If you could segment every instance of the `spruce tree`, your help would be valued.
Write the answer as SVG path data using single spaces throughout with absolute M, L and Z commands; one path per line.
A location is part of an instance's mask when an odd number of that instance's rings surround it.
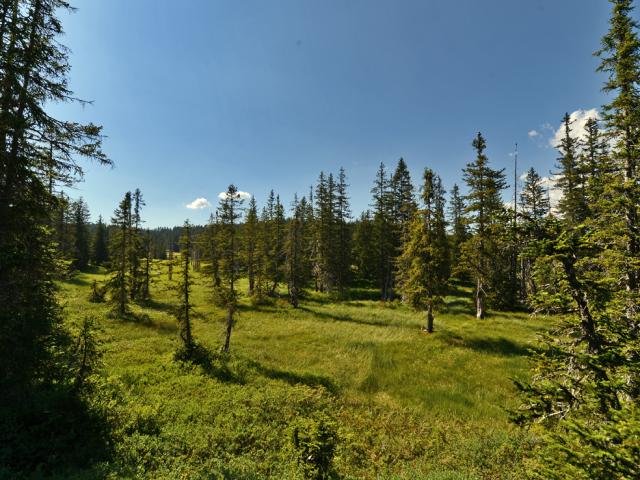
M 144 273 L 142 267 L 142 261 L 145 256 L 144 241 L 141 228 L 142 224 L 141 210 L 145 203 L 142 197 L 140 190 L 136 189 L 132 196 L 132 206 L 130 223 L 129 244 L 130 288 L 129 290 L 131 299 L 134 300 L 138 298 L 140 293 L 140 289 L 143 282 Z
M 491 290 L 499 281 L 504 271 L 504 265 L 500 264 L 500 246 L 498 242 L 503 233 L 502 229 L 505 219 L 505 214 L 500 192 L 506 188 L 504 170 L 494 170 L 489 167 L 489 161 L 484 152 L 486 148 L 486 142 L 479 132 L 472 144 L 476 152 L 476 159 L 463 170 L 463 177 L 468 187 L 468 193 L 465 198 L 466 205 L 465 212 L 472 228 L 472 237 L 463 244 L 463 262 L 475 280 L 476 286 L 475 292 L 476 318 L 481 319 L 485 317 L 487 296 L 489 292 L 495 296 L 503 293 L 500 289 Z
M 400 158 L 390 182 L 391 207 L 394 225 L 399 236 L 396 247 L 401 250 L 404 243 L 408 239 L 409 226 L 417 207 L 414 196 L 414 189 L 408 168 L 403 158 Z
M 443 194 L 440 180 L 428 167 L 424 172 L 424 181 L 422 193 L 423 208 L 415 213 L 411 224 L 407 241 L 398 260 L 400 286 L 404 299 L 414 308 L 419 311 L 426 311 L 426 324 L 424 328 L 428 333 L 433 333 L 434 316 L 433 311 L 446 292 L 448 277 L 448 254 L 445 236 L 443 243 L 444 224 L 443 220 L 444 212 L 442 202 Z
M 557 208 L 569 226 L 575 226 L 584 221 L 588 214 L 586 194 L 586 184 L 584 174 L 584 169 L 580 160 L 578 149 L 578 140 L 573 137 L 571 130 L 571 119 L 567 112 L 563 118 L 563 128 L 564 134 L 558 146 L 557 147 L 561 155 L 558 159 L 559 163 L 559 172 L 557 176 L 556 185 L 562 192 L 562 196 L 558 203 Z
M 458 185 L 454 184 L 451 191 L 451 197 L 448 210 L 449 218 L 449 223 L 451 227 L 451 262 L 454 273 L 461 273 L 459 270 L 460 263 L 461 249 L 462 244 L 467 240 L 468 236 L 467 226 L 464 214 L 465 210 L 464 200 L 460 192 Z
M 191 291 L 192 281 L 190 273 L 191 255 L 192 249 L 191 226 L 188 220 L 183 224 L 182 235 L 179 242 L 180 250 L 180 265 L 181 269 L 180 276 L 177 287 L 177 291 L 179 303 L 178 310 L 178 319 L 179 325 L 178 332 L 184 354 L 179 356 L 188 358 L 192 354 L 194 345 L 192 334 L 191 317 L 192 308 L 191 299 Z
M 286 277 L 290 302 L 294 309 L 298 307 L 300 294 L 307 280 L 306 276 L 307 270 L 305 267 L 304 248 L 304 240 L 305 236 L 304 227 L 304 208 L 295 195 L 292 210 L 292 217 L 289 219 L 287 237 L 285 246 L 286 252 Z
M 353 233 L 353 258 L 358 280 L 368 282 L 375 282 L 377 277 L 377 267 L 378 251 L 376 241 L 374 222 L 370 210 L 363 211 L 359 218 L 355 223 Z
M 377 279 L 379 286 L 382 300 L 387 301 L 393 299 L 394 248 L 392 227 L 393 223 L 393 218 L 391 206 L 391 201 L 390 182 L 388 178 L 384 164 L 381 163 L 376 175 L 373 188 L 371 190 L 373 197 L 372 207 L 373 211 L 374 232 L 375 232 L 377 256 L 376 262 L 377 266 Z
M 218 305 L 226 309 L 227 314 L 226 321 L 225 340 L 222 350 L 225 354 L 229 352 L 231 335 L 234 322 L 234 316 L 237 306 L 237 299 L 236 282 L 240 273 L 240 244 L 237 229 L 237 222 L 241 217 L 243 200 L 240 196 L 236 187 L 232 184 L 228 188 L 220 203 L 218 210 L 220 229 L 218 234 L 220 254 L 220 268 L 222 281 L 215 291 Z
M 123 316 L 127 311 L 129 292 L 131 283 L 129 277 L 130 273 L 131 227 L 131 219 L 132 197 L 131 192 L 127 192 L 115 211 L 111 221 L 113 226 L 113 233 L 110 238 L 111 242 L 110 250 L 111 254 L 110 264 L 111 276 L 107 285 L 111 295 L 111 303 L 113 304 L 118 315 Z
M 248 208 L 243 228 L 243 249 L 244 261 L 249 284 L 248 291 L 249 295 L 253 295 L 256 281 L 256 276 L 258 273 L 258 257 L 259 223 L 256 200 L 252 195 Z
M 109 257 L 108 246 L 108 233 L 107 228 L 101 216 L 99 216 L 96 226 L 92 246 L 92 250 L 91 259 L 94 265 L 103 265 L 107 262 Z
M 73 235 L 74 243 L 73 268 L 80 270 L 84 270 L 88 267 L 90 255 L 89 233 L 88 229 L 89 213 L 87 205 L 82 198 L 73 203 Z
M 626 285 L 629 290 L 637 290 L 639 286 L 638 271 L 640 267 L 640 241 L 638 227 L 638 204 L 640 204 L 640 186 L 638 180 L 638 172 L 640 156 L 640 87 L 638 79 L 640 75 L 640 40 L 638 36 L 638 22 L 631 16 L 634 9 L 632 0 L 612 0 L 612 14 L 609 22 L 610 28 L 602 40 L 602 47 L 596 54 L 602 60 L 597 70 L 608 75 L 602 91 L 613 95 L 613 99 L 603 107 L 603 120 L 608 130 L 607 134 L 614 144 L 611 153 L 612 158 L 622 173 L 621 189 L 619 198 L 626 200 L 611 206 L 624 215 L 626 224 L 624 230 L 626 245 L 626 254 L 629 260 L 626 269 Z
M 52 356 L 60 340 L 60 318 L 53 279 L 56 269 L 52 253 L 53 239 L 45 228 L 51 223 L 50 214 L 56 206 L 52 185 L 56 183 L 72 184 L 83 171 L 78 159 L 90 158 L 102 163 L 110 163 L 101 150 L 101 128 L 92 124 L 81 124 L 67 119 L 63 121 L 53 116 L 49 107 L 54 103 L 74 101 L 75 97 L 68 87 L 68 51 L 60 42 L 62 31 L 59 15 L 70 8 L 64 3 L 56 0 L 4 1 L 0 6 L 2 77 L 0 84 L 0 306 L 0 382 L 5 400 L 16 397 L 27 388 L 46 383 L 62 371 Z M 47 151 L 43 155 L 43 143 Z
M 351 217 L 351 212 L 347 190 L 346 175 L 344 169 L 340 169 L 336 186 L 335 205 L 335 227 L 336 229 L 334 246 L 335 256 L 335 264 L 331 270 L 335 270 L 335 279 L 336 287 L 340 296 L 344 296 L 349 285 L 351 273 L 351 232 L 349 224 Z

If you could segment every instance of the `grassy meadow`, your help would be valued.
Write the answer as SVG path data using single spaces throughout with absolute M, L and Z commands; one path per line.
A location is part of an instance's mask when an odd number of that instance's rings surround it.
M 325 424 L 336 430 L 338 440 L 333 463 L 334 474 L 340 478 L 380 478 L 448 480 L 523 478 L 524 458 L 532 442 L 527 433 L 510 424 L 507 411 L 518 403 L 512 378 L 523 378 L 527 370 L 527 352 L 549 319 L 532 318 L 525 313 L 493 313 L 483 321 L 476 320 L 465 289 L 455 290 L 437 316 L 433 335 L 420 332 L 424 318 L 399 302 L 385 304 L 375 300 L 375 290 L 354 289 L 349 300 L 337 302 L 311 292 L 295 310 L 282 298 L 268 305 L 253 306 L 243 297 L 231 341 L 231 355 L 204 366 L 179 363 L 172 359 L 178 345 L 175 309 L 178 299 L 163 264 L 153 265 L 161 271 L 152 287 L 152 301 L 132 306 L 132 315 L 124 320 L 109 316 L 109 304 L 88 302 L 92 281 L 104 282 L 106 275 L 102 270 L 78 274 L 59 285 L 66 320 L 76 324 L 86 315 L 96 316 L 103 353 L 101 371 L 94 381 L 100 384 L 99 404 L 107 413 L 114 435 L 106 453 L 89 467 L 65 469 L 60 478 L 304 478 L 294 439 Z M 213 307 L 207 278 L 195 274 L 193 332 L 198 343 L 215 354 L 223 343 L 223 312 Z

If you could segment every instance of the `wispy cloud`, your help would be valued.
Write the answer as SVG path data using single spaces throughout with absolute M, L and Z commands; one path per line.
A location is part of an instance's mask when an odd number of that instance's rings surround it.
M 533 138 L 539 136 L 540 134 L 541 133 L 534 129 L 533 129 L 528 132 L 528 136 L 531 138 Z
M 242 191 L 238 191 L 237 194 L 238 198 L 247 200 L 251 198 L 252 196 L 250 193 Z M 217 195 L 220 200 L 224 200 L 227 196 L 227 192 L 221 192 Z
M 190 203 L 186 205 L 186 208 L 193 209 L 202 209 L 206 208 L 211 207 L 211 203 L 205 198 L 201 197 L 196 199 Z

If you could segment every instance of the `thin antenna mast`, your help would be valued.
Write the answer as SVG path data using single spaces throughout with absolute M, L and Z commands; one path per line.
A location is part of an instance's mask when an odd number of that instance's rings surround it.
M 517 193 L 518 191 L 517 186 L 517 182 L 518 176 L 517 178 L 518 166 L 518 144 L 516 141 L 515 145 L 514 160 L 514 227 L 517 222 Z

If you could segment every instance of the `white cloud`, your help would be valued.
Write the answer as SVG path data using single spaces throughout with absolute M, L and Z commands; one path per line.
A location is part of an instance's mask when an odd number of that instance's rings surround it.
M 528 136 L 531 138 L 533 138 L 539 136 L 540 134 L 537 130 L 533 129 L 528 132 Z
M 571 123 L 570 130 L 573 137 L 582 140 L 585 136 L 585 126 L 588 119 L 592 118 L 599 119 L 600 117 L 597 109 L 594 108 L 589 110 L 584 110 L 580 109 L 575 111 L 570 114 L 570 119 Z M 553 137 L 549 139 L 549 145 L 555 148 L 557 147 L 564 136 L 564 125 L 562 124 L 556 129 L 554 129 Z
M 247 200 L 251 198 L 252 196 L 250 193 L 242 191 L 238 191 L 237 194 L 238 198 Z M 217 195 L 220 200 L 224 200 L 227 196 L 227 192 L 221 192 Z
M 196 199 L 190 203 L 186 205 L 186 208 L 193 209 L 201 209 L 209 207 L 211 207 L 211 203 L 205 198 L 201 197 Z

